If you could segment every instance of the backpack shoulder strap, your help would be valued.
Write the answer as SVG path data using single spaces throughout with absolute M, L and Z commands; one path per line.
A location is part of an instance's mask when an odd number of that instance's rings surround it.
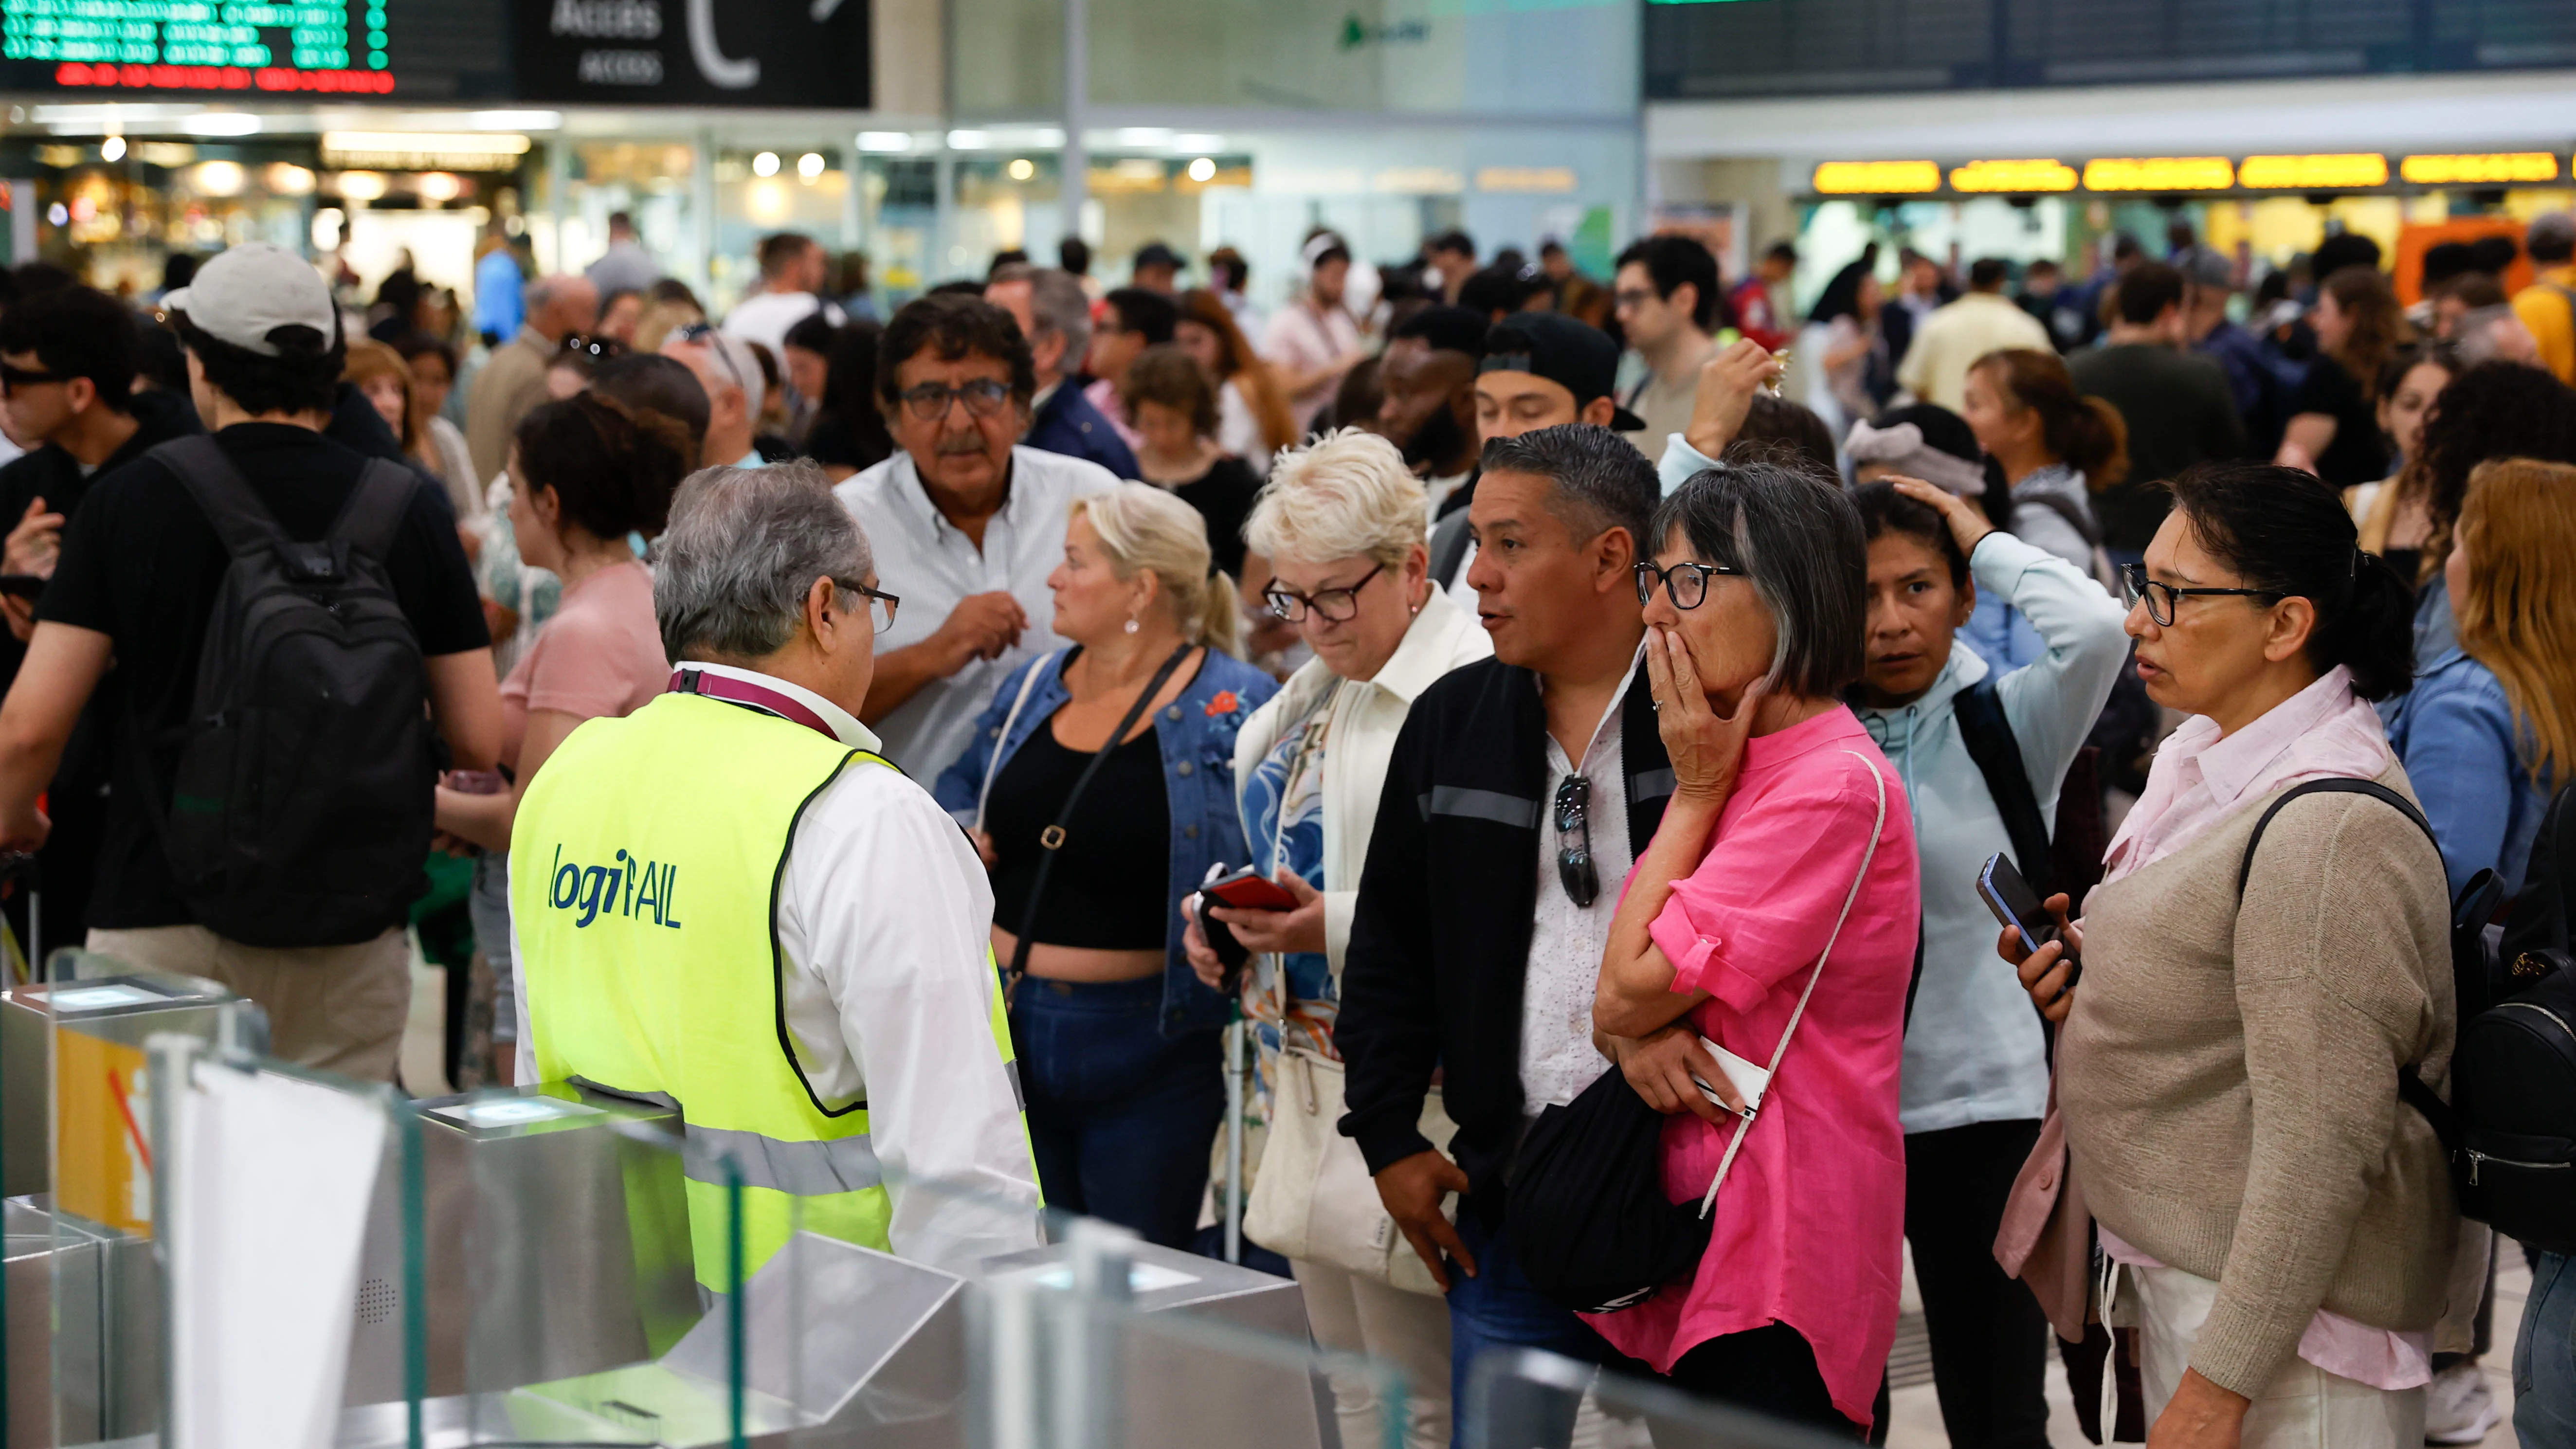
M 2303 782 L 2282 793 L 2262 814 L 2249 838 L 2240 865 L 2237 890 L 2240 899 L 2248 881 L 2257 850 L 2273 818 L 2294 801 L 2308 795 L 2338 793 L 2367 795 L 2385 802 L 2401 812 L 2439 846 L 2433 829 L 2417 807 L 2402 795 L 2376 782 L 2347 777 L 2333 777 Z
M 419 480 L 408 467 L 382 458 L 369 458 L 330 532 L 329 539 L 346 544 L 355 552 L 381 563 L 385 561 L 406 517 Z
M 1974 761 L 2001 815 L 2017 866 L 2043 900 L 2059 888 L 2053 879 L 2050 831 L 2040 809 L 2019 745 L 2001 705 L 1994 674 L 1990 673 L 1954 696 L 1953 709 L 1964 747 Z
M 160 459 L 179 478 L 231 555 L 237 558 L 290 541 L 246 479 L 210 434 L 187 435 L 157 445 L 146 455 Z
M 2081 536 L 2087 547 L 2097 549 L 2103 546 L 2103 536 L 2097 521 L 2090 517 L 2086 510 L 2069 500 L 2053 494 L 2040 493 L 2026 498 L 2017 497 L 2014 501 L 2016 509 L 2025 504 L 2039 507 L 2060 517 Z

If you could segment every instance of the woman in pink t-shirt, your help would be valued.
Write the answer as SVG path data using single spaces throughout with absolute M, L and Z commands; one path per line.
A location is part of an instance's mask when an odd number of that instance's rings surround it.
M 1695 1275 L 1628 1309 L 1585 1317 L 1617 1350 L 1692 1392 L 1846 1432 L 1868 1424 L 1893 1337 L 1900 1291 L 1905 1159 L 1898 1110 L 1904 1010 L 1920 915 L 1917 861 L 1903 786 L 1838 693 L 1862 673 L 1867 570 L 1862 520 L 1833 478 L 1758 462 L 1697 475 L 1658 510 L 1656 563 L 1637 565 L 1648 633 L 1644 650 L 1677 787 L 1615 917 L 1596 996 L 1595 1025 L 1632 1086 L 1667 1118 L 1662 1140 L 1664 1188 L 1674 1202 L 1701 1201 L 1738 1138 L 1738 1119 L 1703 1096 L 1694 1079 L 1741 1103 L 1701 1037 L 1758 1066 L 1770 1066 L 1785 1033 L 1795 1032 L 1713 1199 L 1711 1240 Z
M 636 557 L 633 536 L 659 534 L 692 453 L 684 427 L 657 413 L 633 410 L 589 392 L 536 407 L 519 423 L 509 459 L 512 528 L 525 566 L 555 572 L 562 584 L 561 605 L 500 686 L 505 730 L 501 761 L 507 780 L 498 793 L 473 793 L 443 784 L 437 791 L 436 824 L 440 831 L 489 853 L 477 875 L 502 879 L 518 795 L 575 727 L 594 717 L 627 715 L 665 688 L 670 672 L 654 614 L 651 571 Z M 487 936 L 482 942 L 496 979 L 494 1039 L 504 1046 L 515 1038 L 514 972 L 505 946 Z
M 505 728 L 502 764 L 515 788 L 494 795 L 440 788 L 436 823 L 442 831 L 489 851 L 507 850 L 518 794 L 573 729 L 589 718 L 629 714 L 663 689 L 670 674 L 653 608 L 651 571 L 636 557 L 633 535 L 659 533 L 687 464 L 686 436 L 680 425 L 655 413 L 633 411 L 595 394 L 585 393 L 535 408 L 518 426 L 508 465 L 513 482 L 510 517 L 525 565 L 557 573 L 563 589 L 559 610 L 501 685 Z

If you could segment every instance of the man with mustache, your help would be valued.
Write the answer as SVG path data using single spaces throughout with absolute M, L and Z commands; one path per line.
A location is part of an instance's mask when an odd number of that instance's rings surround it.
M 835 493 L 876 543 L 882 588 L 905 601 L 895 621 L 877 638 L 874 674 L 860 719 L 881 737 L 887 757 L 919 779 L 934 775 L 962 753 L 975 718 L 1003 677 L 1029 655 L 1059 647 L 1047 578 L 1062 556 L 1065 521 L 1072 500 L 1116 486 L 1117 478 L 1096 463 L 1022 446 L 1037 385 L 1030 345 L 1010 313 L 975 296 L 934 293 L 904 306 L 887 325 L 880 343 L 877 385 L 899 451 L 839 485 Z

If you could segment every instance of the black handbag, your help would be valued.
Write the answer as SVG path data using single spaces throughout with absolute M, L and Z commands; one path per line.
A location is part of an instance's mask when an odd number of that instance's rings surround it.
M 1518 1264 L 1540 1294 L 1577 1313 L 1608 1313 L 1641 1304 L 1665 1284 L 1693 1276 L 1709 1246 L 1713 1202 L 1761 1108 L 1769 1087 L 1749 1100 L 1704 1198 L 1696 1205 L 1670 1202 L 1663 1185 L 1661 1135 L 1665 1120 L 1614 1069 L 1604 1073 L 1569 1104 L 1547 1106 L 1525 1134 L 1508 1183 L 1504 1229 Z M 1775 1049 L 1768 1070 L 1774 1080 L 1822 971 L 1871 866 L 1886 817 L 1885 779 L 1871 766 L 1879 790 L 1878 817 L 1838 919 Z

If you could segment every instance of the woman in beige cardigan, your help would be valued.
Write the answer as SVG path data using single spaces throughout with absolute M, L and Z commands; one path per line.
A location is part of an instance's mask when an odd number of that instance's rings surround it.
M 2194 716 L 2159 749 L 2144 794 L 2115 837 L 2083 920 L 2029 955 L 2008 934 L 2004 948 L 2049 1019 L 2061 1022 L 2057 1109 L 2107 1263 L 2104 1317 L 2141 1328 L 2151 1449 L 2232 1449 L 2241 1444 L 2411 1449 L 2422 1442 L 2430 1333 L 2442 1315 L 2458 1220 L 2435 1133 L 2397 1094 L 2401 1067 L 2444 1090 L 2454 1031 L 2443 863 L 2426 832 L 2387 802 L 2348 792 L 2305 796 L 2271 820 L 2239 897 L 2238 875 L 2255 822 L 2286 787 L 2338 775 L 2412 794 L 2368 702 L 2406 688 L 2413 667 L 2406 590 L 2379 558 L 2357 552 L 2354 526 L 2334 495 L 2303 471 L 2240 464 L 2194 471 L 2173 482 L 2176 507 L 2124 581 L 2139 673 L 2153 699 Z
M 1405 1441 L 1411 1449 L 1436 1449 L 1449 1442 L 1449 1317 L 1437 1286 L 1388 1219 L 1354 1144 L 1336 1134 L 1342 1072 L 1334 1038 L 1342 963 L 1361 874 L 1396 737 L 1416 696 L 1449 670 L 1492 654 L 1478 620 L 1429 583 L 1423 486 L 1385 438 L 1346 430 L 1279 456 L 1246 524 L 1247 543 L 1270 561 L 1267 601 L 1276 617 L 1294 625 L 1315 654 L 1244 726 L 1236 739 L 1235 782 L 1254 863 L 1300 901 L 1293 911 L 1213 911 L 1247 948 L 1264 956 L 1243 982 L 1244 1014 L 1258 1032 L 1270 1127 L 1246 1235 L 1290 1256 L 1316 1339 L 1325 1346 L 1392 1362 L 1407 1374 Z M 1375 1382 L 1363 1374 L 1335 1374 L 1334 1387 L 1344 1444 L 1384 1444 Z M 1222 987 L 1219 964 L 1193 924 L 1186 940 L 1202 979 Z M 1436 1105 L 1425 1133 L 1446 1145 Z M 1373 1249 L 1368 1224 L 1383 1230 L 1386 1249 Z M 1323 1155 L 1281 1150 L 1293 1140 Z

